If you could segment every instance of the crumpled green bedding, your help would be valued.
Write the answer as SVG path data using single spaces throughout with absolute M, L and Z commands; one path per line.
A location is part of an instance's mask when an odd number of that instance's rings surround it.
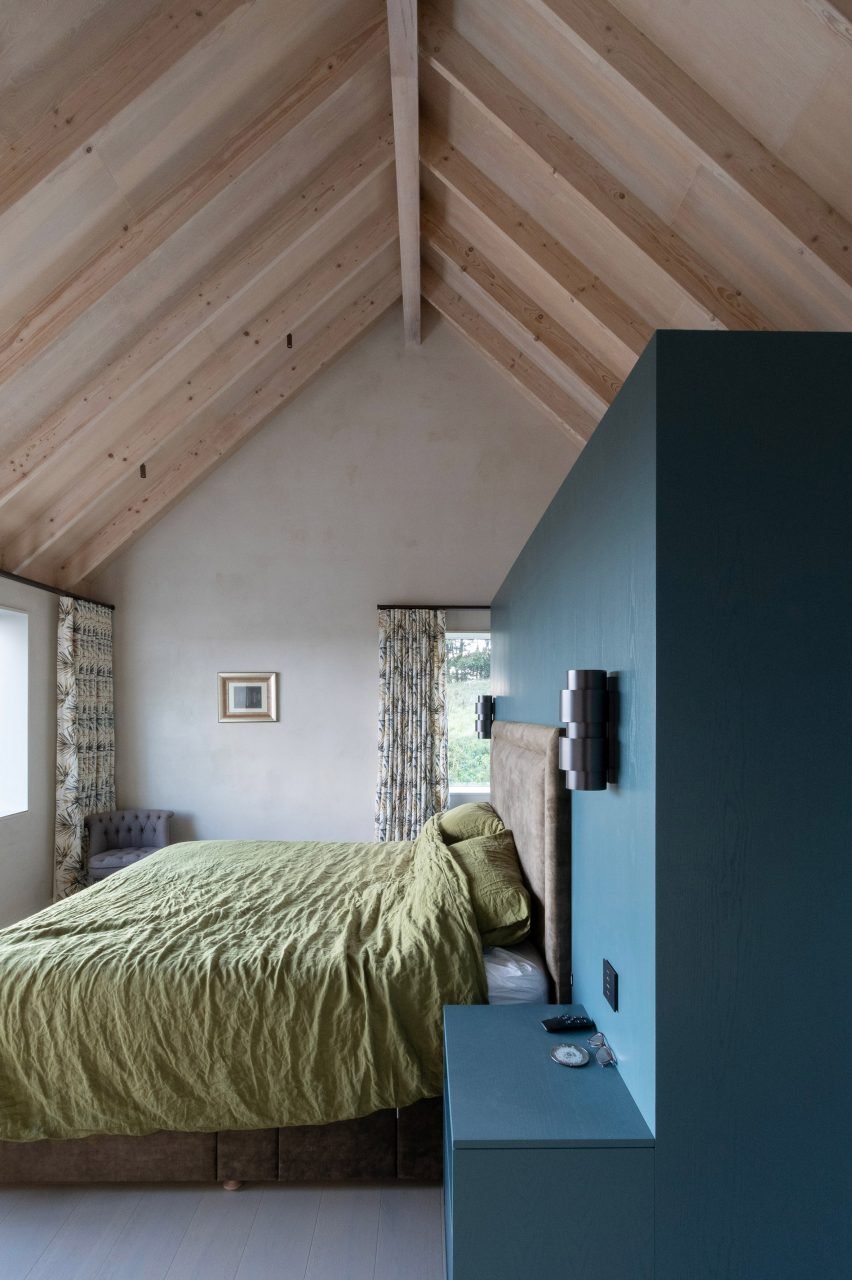
M 352 1118 L 442 1092 L 442 1005 L 486 1000 L 481 943 L 465 877 L 444 843 L 436 820 L 429 821 L 417 841 L 379 845 L 223 841 L 178 844 L 0 933 L 0 1138 L 10 1140 L 273 1127 Z

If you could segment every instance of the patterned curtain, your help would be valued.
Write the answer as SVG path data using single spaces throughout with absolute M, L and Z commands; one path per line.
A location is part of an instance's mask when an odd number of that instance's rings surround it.
M 112 626 L 112 611 L 103 606 L 62 596 L 59 602 L 57 676 L 57 752 L 54 901 L 66 897 L 85 886 L 83 818 L 88 814 L 115 809 Z
M 446 614 L 440 610 L 387 609 L 379 611 L 380 693 L 379 734 L 379 771 L 376 801 L 376 840 L 383 841 L 415 839 L 427 819 L 447 807 L 448 795 L 446 675 Z

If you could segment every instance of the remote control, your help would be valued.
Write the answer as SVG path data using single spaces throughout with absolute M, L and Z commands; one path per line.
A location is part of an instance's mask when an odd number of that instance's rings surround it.
M 559 1033 L 588 1031 L 596 1031 L 596 1023 L 585 1015 L 575 1015 L 563 1014 L 541 1020 L 543 1027 L 549 1032 Z

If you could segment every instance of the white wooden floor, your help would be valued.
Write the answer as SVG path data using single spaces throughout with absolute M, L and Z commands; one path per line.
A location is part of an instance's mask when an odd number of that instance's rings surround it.
M 323 1187 L 249 1186 L 230 1194 L 215 1186 L 43 1188 L 0 1188 L 0 1279 L 5 1280 L 444 1280 L 440 1189 L 431 1187 Z

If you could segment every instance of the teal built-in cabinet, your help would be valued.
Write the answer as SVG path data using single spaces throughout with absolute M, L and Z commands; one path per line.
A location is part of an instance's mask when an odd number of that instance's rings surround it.
M 619 1072 L 654 1136 L 654 1280 L 802 1280 L 852 1273 L 852 1021 L 849 1017 L 852 948 L 852 333 L 759 333 L 661 331 L 643 354 L 509 573 L 492 605 L 492 681 L 499 719 L 555 724 L 567 667 L 604 668 L 618 676 L 618 782 L 603 792 L 575 793 L 572 799 L 572 998 L 584 1004 L 619 1054 Z M 601 994 L 604 956 L 620 974 L 617 1013 Z M 626 1229 L 613 1213 L 613 1233 Z
M 502 1005 L 494 1006 L 450 1006 L 445 1011 L 445 1222 L 448 1280 L 527 1280 L 556 1277 L 560 1280 L 649 1280 L 652 1275 L 653 1138 L 615 1066 L 599 1067 L 593 1058 L 582 1068 L 561 1067 L 549 1057 L 555 1043 L 587 1044 L 589 1032 L 567 1035 L 546 1033 L 540 1019 L 556 1012 L 586 1012 L 581 1006 Z

